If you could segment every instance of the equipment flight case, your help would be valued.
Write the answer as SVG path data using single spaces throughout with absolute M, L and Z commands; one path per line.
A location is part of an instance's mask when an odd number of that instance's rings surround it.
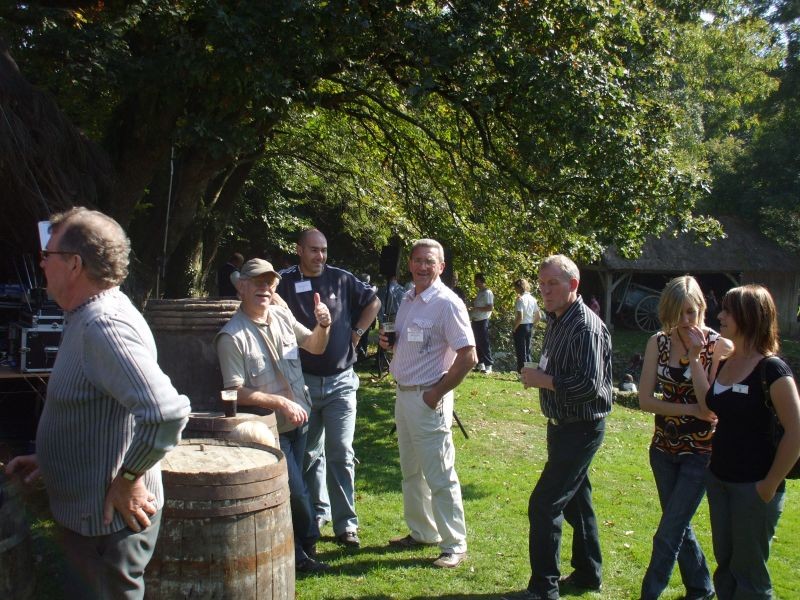
M 60 319 L 56 321 L 40 320 L 31 327 L 21 323 L 11 323 L 9 327 L 9 343 L 10 355 L 17 363 L 20 372 L 48 372 L 52 369 L 59 346 L 63 327 L 63 320 Z

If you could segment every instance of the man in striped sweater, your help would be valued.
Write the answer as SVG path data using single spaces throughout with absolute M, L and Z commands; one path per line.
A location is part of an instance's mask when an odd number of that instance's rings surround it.
M 532 574 L 527 589 L 512 597 L 534 600 L 557 600 L 561 590 L 599 590 L 601 586 L 601 556 L 597 523 L 592 504 L 592 490 L 588 475 L 589 466 L 604 437 L 605 417 L 611 412 L 612 384 L 610 335 L 605 325 L 577 293 L 580 277 L 576 263 L 562 255 L 552 255 L 540 263 L 539 286 L 548 320 L 538 369 L 523 368 L 522 380 L 526 387 L 538 387 L 542 412 L 547 419 L 547 461 L 530 498 L 528 512 L 530 525 L 529 549 Z M 563 518 L 573 527 L 572 559 L 573 573 L 560 578 L 559 559 Z
M 143 598 L 144 592 L 143 572 L 154 551 L 164 498 L 158 461 L 177 444 L 190 412 L 189 399 L 178 393 L 156 362 L 156 345 L 147 323 L 118 286 L 127 274 L 130 242 L 118 223 L 104 214 L 79 207 L 51 217 L 51 236 L 42 252 L 41 266 L 46 276 L 48 293 L 65 310 L 65 323 L 59 351 L 48 383 L 47 398 L 37 431 L 36 454 L 13 459 L 7 472 L 19 474 L 29 483 L 42 474 L 64 553 L 74 567 L 66 584 L 68 598 Z

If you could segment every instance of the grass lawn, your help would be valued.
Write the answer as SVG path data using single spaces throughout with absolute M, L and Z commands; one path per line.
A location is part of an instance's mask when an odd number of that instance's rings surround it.
M 524 390 L 514 374 L 470 375 L 457 390 L 456 410 L 469 434 L 468 440 L 455 428 L 456 464 L 463 491 L 468 530 L 469 559 L 455 570 L 438 570 L 429 565 L 438 553 L 436 547 L 415 551 L 397 551 L 386 546 L 389 538 L 407 532 L 403 521 L 397 443 L 392 430 L 394 393 L 389 379 L 377 380 L 369 371 L 362 371 L 355 445 L 357 457 L 357 507 L 360 520 L 362 549 L 346 552 L 332 541 L 332 530 L 327 526 L 319 546 L 320 557 L 334 567 L 327 575 L 300 578 L 297 583 L 298 599 L 359 599 L 496 598 L 507 591 L 523 589 L 529 576 L 527 502 L 545 459 L 545 420 L 541 415 L 535 390 Z M 604 585 L 602 593 L 584 593 L 581 598 L 615 600 L 637 598 L 659 515 L 657 496 L 647 458 L 647 450 L 652 430 L 652 416 L 618 404 L 608 419 L 605 442 L 592 464 L 591 474 L 604 558 Z M 800 555 L 797 550 L 800 533 L 800 481 L 788 482 L 787 503 L 773 544 L 770 568 L 778 599 L 800 598 Z M 48 522 L 40 520 L 35 527 L 37 546 L 37 598 L 52 600 L 58 597 L 46 582 L 59 567 L 47 541 Z M 714 566 L 706 501 L 695 516 L 695 528 L 710 564 Z M 627 332 L 614 340 L 622 357 L 643 351 L 646 335 Z M 562 553 L 562 573 L 569 573 L 570 528 L 565 523 Z M 682 598 L 684 591 L 676 572 L 663 598 L 667 600 Z

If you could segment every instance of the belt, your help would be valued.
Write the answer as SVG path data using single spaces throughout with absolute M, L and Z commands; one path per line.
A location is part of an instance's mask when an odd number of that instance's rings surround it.
M 548 418 L 548 423 L 555 426 L 565 425 L 580 422 L 589 422 L 594 420 L 586 420 L 576 416 L 569 416 L 564 418 Z
M 432 388 L 434 384 L 428 385 L 402 385 L 398 383 L 396 385 L 397 389 L 401 391 L 408 392 L 412 391 L 419 392 L 427 390 Z

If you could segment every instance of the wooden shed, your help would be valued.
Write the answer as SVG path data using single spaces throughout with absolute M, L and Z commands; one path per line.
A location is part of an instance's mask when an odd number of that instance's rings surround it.
M 611 323 L 614 312 L 619 307 L 619 291 L 621 286 L 656 275 L 666 278 L 686 274 L 694 275 L 698 278 L 716 276 L 716 281 L 725 283 L 724 289 L 717 289 L 718 295 L 731 287 L 747 283 L 758 283 L 770 289 L 776 304 L 781 334 L 785 336 L 797 336 L 800 332 L 800 324 L 797 320 L 798 303 L 800 291 L 800 257 L 788 252 L 737 217 L 718 217 L 727 236 L 706 246 L 698 242 L 689 234 L 681 233 L 674 238 L 669 232 L 659 238 L 648 238 L 638 259 L 629 260 L 621 257 L 614 247 L 607 248 L 599 262 L 591 265 L 582 265 L 582 270 L 596 273 L 604 302 L 602 303 L 605 323 Z

